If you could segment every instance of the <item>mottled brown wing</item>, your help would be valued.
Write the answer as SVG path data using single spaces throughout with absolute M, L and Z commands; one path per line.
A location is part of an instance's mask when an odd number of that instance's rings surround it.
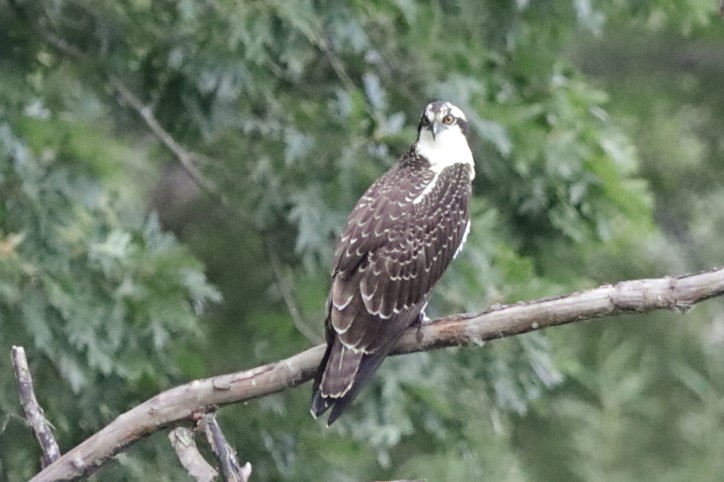
M 370 186 L 357 203 L 349 217 L 338 243 L 332 265 L 332 277 L 341 276 L 349 276 L 367 258 L 369 253 L 374 253 L 381 246 L 388 242 L 390 234 L 403 228 L 408 212 L 409 206 L 416 197 L 420 195 L 433 178 L 435 173 L 422 167 L 423 161 L 408 153 L 402 160 Z
M 469 167 L 461 164 L 444 169 L 436 178 L 432 187 L 418 202 L 414 202 L 423 190 L 416 191 L 414 196 L 399 194 L 399 201 L 392 212 L 392 217 L 400 217 L 393 223 L 389 216 L 384 214 L 378 222 L 379 229 L 374 232 L 375 246 L 351 273 L 338 272 L 333 280 L 330 316 L 331 326 L 345 346 L 371 353 L 395 341 L 416 317 L 429 297 L 431 290 L 440 278 L 461 245 L 468 226 L 468 201 L 471 193 Z
M 412 163 L 400 162 L 374 183 L 360 199 L 350 215 L 339 241 L 333 263 L 331 297 L 330 295 L 331 314 L 329 322 L 336 332 L 344 333 L 357 316 L 359 311 L 364 305 L 360 303 L 360 283 L 366 278 L 370 265 L 381 250 L 410 225 L 410 207 L 415 198 L 420 195 L 433 178 L 434 173 Z

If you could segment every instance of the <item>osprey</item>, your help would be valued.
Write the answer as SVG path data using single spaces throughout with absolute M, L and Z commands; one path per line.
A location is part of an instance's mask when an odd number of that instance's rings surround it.
M 333 261 L 332 280 L 325 322 L 327 349 L 314 380 L 311 412 L 316 418 L 332 406 L 327 425 L 333 423 L 371 377 L 408 327 L 423 322 L 425 306 L 436 283 L 463 245 L 470 227 L 468 206 L 471 195 L 471 182 L 475 175 L 473 157 L 466 138 L 468 126 L 464 113 L 451 103 L 437 101 L 426 106 L 419 122 L 417 140 L 392 168 L 369 187 L 353 209 L 337 245 Z

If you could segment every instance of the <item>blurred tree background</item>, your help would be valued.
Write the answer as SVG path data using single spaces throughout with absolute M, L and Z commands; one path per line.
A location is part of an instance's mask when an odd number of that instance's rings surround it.
M 431 316 L 483 309 L 487 305 L 567 292 L 625 279 L 692 272 L 721 264 L 724 257 L 724 26 L 715 0 L 589 1 L 290 1 L 9 0 L 0 2 L 0 438 L 0 480 L 24 480 L 38 471 L 38 448 L 21 419 L 9 357 L 12 343 L 26 346 L 40 399 L 65 451 L 121 413 L 163 389 L 194 378 L 248 368 L 294 354 L 320 340 L 328 270 L 335 238 L 358 195 L 413 141 L 419 112 L 430 99 L 451 99 L 468 113 L 477 168 L 473 227 L 466 249 L 449 270 L 430 305 Z M 724 473 L 724 305 L 713 299 L 687 314 L 632 316 L 559 328 L 491 343 L 483 348 L 454 349 L 389 359 L 349 412 L 330 430 L 308 414 L 309 386 L 221 410 L 220 420 L 232 445 L 254 466 L 252 480 L 347 481 L 405 478 L 435 480 L 714 481 Z M 162 433 L 138 444 L 93 477 L 97 480 L 185 480 L 186 476 Z

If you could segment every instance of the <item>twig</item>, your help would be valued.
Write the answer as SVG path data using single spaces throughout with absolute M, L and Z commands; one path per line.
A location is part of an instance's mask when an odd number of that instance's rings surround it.
M 252 469 L 248 461 L 243 467 L 238 462 L 235 451 L 227 442 L 213 412 L 202 415 L 200 420 L 200 424 L 209 443 L 219 463 L 220 471 L 225 482 L 248 482 Z
M 206 193 L 226 204 L 225 200 L 212 182 L 201 173 L 196 165 L 197 162 L 206 159 L 201 155 L 187 150 L 177 142 L 171 134 L 161 126 L 150 107 L 142 102 L 121 80 L 111 74 L 109 81 L 112 86 L 119 94 L 123 102 L 130 106 L 141 118 L 152 133 L 175 157 L 182 167 L 196 184 Z
M 17 382 L 17 388 L 20 400 L 25 416 L 25 420 L 33 432 L 35 437 L 39 444 L 43 453 L 42 462 L 42 467 L 46 467 L 56 460 L 60 457 L 60 450 L 53 434 L 49 423 L 45 417 L 43 411 L 36 398 L 33 387 L 32 378 L 25 353 L 24 348 L 20 346 L 12 346 L 11 352 L 11 356 Z
M 115 75 L 106 72 L 105 76 L 113 89 L 117 92 L 121 102 L 134 110 L 151 132 L 170 152 L 195 185 L 211 198 L 220 204 L 225 210 L 244 224 L 256 224 L 247 215 L 232 205 L 214 183 L 200 171 L 197 165 L 200 162 L 220 164 L 201 154 L 190 151 L 183 146 L 160 124 L 151 107 L 147 105 L 136 95 Z M 322 341 L 322 337 L 309 328 L 299 315 L 290 290 L 279 269 L 274 266 L 275 261 L 270 257 L 270 262 L 275 273 L 278 288 L 297 328 L 309 341 L 317 343 Z M 61 54 L 76 60 L 83 60 L 85 56 L 81 51 L 61 38 L 48 31 L 31 24 L 34 29 L 39 32 L 46 42 Z M 334 70 L 348 89 L 354 89 L 354 85 L 339 61 L 321 38 L 308 33 L 308 40 L 317 46 L 329 58 Z M 15 1 L 11 0 L 10 4 L 21 18 L 30 24 L 27 14 Z
M 84 55 L 80 50 L 52 32 L 45 29 L 41 24 L 47 23 L 47 17 L 44 22 L 43 17 L 39 18 L 30 15 L 26 9 L 25 2 L 20 2 L 17 0 L 9 0 L 8 3 L 12 9 L 21 21 L 25 22 L 28 28 L 40 36 L 50 47 L 55 49 L 59 53 L 69 58 L 76 59 L 81 59 Z
M 189 474 L 197 482 L 212 482 L 219 474 L 204 458 L 200 453 L 196 445 L 192 431 L 185 427 L 179 427 L 169 432 L 168 436 L 180 462 Z
M 294 296 L 293 290 L 288 281 L 282 269 L 281 262 L 278 256 L 270 244 L 269 240 L 265 237 L 265 246 L 270 267 L 278 289 L 296 328 L 306 339 L 312 343 L 320 343 L 324 340 L 320 334 L 312 330 L 301 315 L 301 312 Z
M 201 173 L 196 164 L 199 159 L 209 161 L 209 159 L 197 153 L 189 151 L 176 141 L 172 135 L 162 127 L 154 115 L 152 109 L 146 105 L 135 95 L 116 76 L 110 76 L 110 82 L 119 94 L 123 102 L 130 106 L 139 115 L 150 130 L 174 156 L 178 162 L 196 185 L 204 192 L 218 203 L 227 212 L 238 220 L 241 225 L 254 224 L 246 215 L 231 205 L 213 182 Z M 293 293 L 287 282 L 281 269 L 280 263 L 275 253 L 270 247 L 268 239 L 265 235 L 264 241 L 268 259 L 278 288 L 295 326 L 310 342 L 317 343 L 324 341 L 322 337 L 308 326 L 300 315 L 300 311 L 294 299 Z
M 458 315 L 436 320 L 419 328 L 411 328 L 403 335 L 396 348 L 396 354 L 424 351 L 451 346 L 481 345 L 486 341 L 578 321 L 636 312 L 641 313 L 664 309 L 685 312 L 695 303 L 724 294 L 724 268 L 693 275 L 626 281 L 564 296 L 497 307 L 477 315 Z M 73 449 L 33 478 L 34 482 L 68 479 L 90 474 L 114 455 L 139 439 L 165 426 L 192 417 L 194 413 L 205 412 L 213 405 L 221 405 L 254 399 L 301 384 L 313 376 L 325 350 L 324 345 L 319 345 L 284 360 L 240 372 L 199 380 L 167 390 L 119 416 L 107 426 Z
M 198 154 L 187 150 L 175 140 L 173 136 L 161 126 L 150 107 L 146 105 L 125 86 L 118 78 L 111 76 L 110 81 L 124 102 L 137 112 L 151 131 L 175 157 L 179 163 L 198 187 L 222 206 L 228 212 L 244 224 L 249 222 L 246 216 L 232 206 L 218 189 L 213 182 L 203 175 L 196 165 L 196 161 L 204 158 Z M 269 261 L 277 286 L 296 328 L 309 342 L 318 343 L 323 341 L 322 337 L 308 326 L 300 315 L 300 311 L 294 299 L 293 293 L 284 276 L 277 256 L 270 246 L 268 238 L 264 236 L 264 243 Z
M 308 36 L 308 39 L 317 46 L 320 51 L 324 54 L 338 78 L 349 92 L 353 92 L 357 90 L 354 82 L 347 72 L 343 64 L 325 39 L 321 37 Z
M 117 77 L 103 68 L 103 75 L 118 94 L 122 102 L 131 107 L 141 118 L 152 133 L 173 155 L 195 184 L 203 191 L 226 207 L 230 206 L 226 198 L 222 195 L 213 182 L 203 175 L 196 165 L 197 162 L 211 160 L 195 152 L 188 151 L 159 123 L 150 107 L 146 105 Z M 49 45 L 62 55 L 77 61 L 87 60 L 87 55 L 77 48 L 51 32 L 32 22 L 27 13 L 17 1 L 10 0 L 10 5 L 19 17 Z
M 229 203 L 213 182 L 203 175 L 196 165 L 197 159 L 207 159 L 198 154 L 187 150 L 166 130 L 162 127 L 154 115 L 152 109 L 146 105 L 135 95 L 117 78 L 111 75 L 110 82 L 119 94 L 122 100 L 134 110 L 139 115 L 150 130 L 174 156 L 178 162 L 196 185 L 209 196 L 216 201 L 228 212 L 243 224 L 247 224 L 249 219 Z M 264 236 L 264 243 L 269 261 L 277 286 L 296 328 L 311 342 L 318 343 L 322 341 L 322 337 L 309 328 L 302 318 L 291 289 L 283 275 L 278 258 L 270 246 L 268 238 Z

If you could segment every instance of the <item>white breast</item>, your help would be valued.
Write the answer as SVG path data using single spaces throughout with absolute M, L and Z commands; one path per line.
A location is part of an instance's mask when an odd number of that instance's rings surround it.
M 475 171 L 472 153 L 463 134 L 458 127 L 452 126 L 442 131 L 434 138 L 429 130 L 421 130 L 420 137 L 415 146 L 415 150 L 417 154 L 427 159 L 431 164 L 430 169 L 435 172 L 433 179 L 413 201 L 413 205 L 421 202 L 428 193 L 432 191 L 443 169 L 458 163 L 470 165 L 470 179 L 475 178 Z
M 443 130 L 434 138 L 429 130 L 423 129 L 415 146 L 416 153 L 424 157 L 429 161 L 431 165 L 430 169 L 438 173 L 445 168 L 457 163 L 467 164 L 471 167 L 470 171 L 471 181 L 475 175 L 473 156 L 466 139 L 459 127 L 452 126 Z

